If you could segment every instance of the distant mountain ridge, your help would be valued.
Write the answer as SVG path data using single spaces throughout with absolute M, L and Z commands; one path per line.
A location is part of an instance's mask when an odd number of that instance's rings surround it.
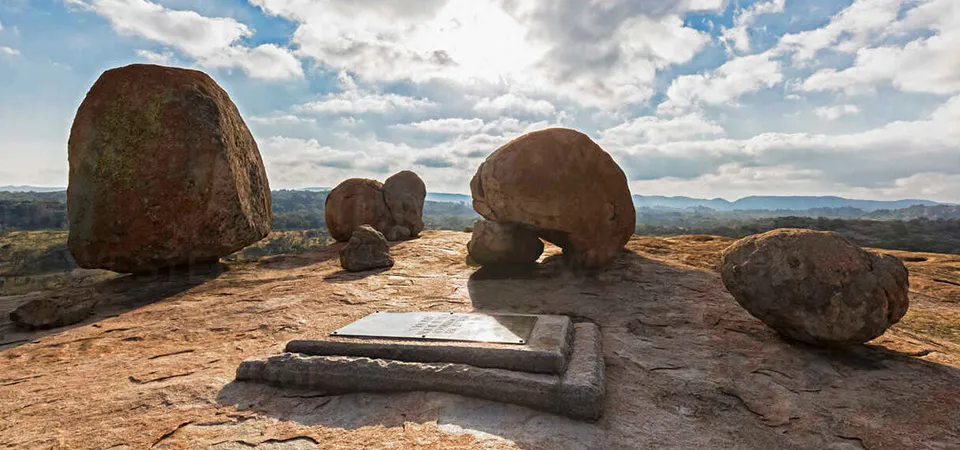
M 43 187 L 23 185 L 20 186 L 8 185 L 6 186 L 0 186 L 0 191 L 9 192 L 51 192 L 64 191 L 67 189 L 64 187 Z
M 719 211 L 756 210 L 780 210 L 803 211 L 821 208 L 854 208 L 867 212 L 886 209 L 893 210 L 909 208 L 913 206 L 933 206 L 945 204 L 928 200 L 918 199 L 908 199 L 892 201 L 882 201 L 851 199 L 835 196 L 748 196 L 732 202 L 721 198 L 708 199 L 679 196 L 654 196 L 632 195 L 635 207 L 684 209 L 704 207 Z M 428 192 L 425 200 L 435 202 L 473 204 L 471 195 L 436 192 Z M 0 192 L 37 192 L 44 193 L 66 191 L 63 187 L 0 186 Z M 309 187 L 296 190 L 316 192 L 325 192 L 333 189 L 328 187 Z
M 639 207 L 684 209 L 694 207 L 706 207 L 720 211 L 749 210 L 791 210 L 800 211 L 821 208 L 854 208 L 869 212 L 884 209 L 902 209 L 917 205 L 926 206 L 933 206 L 941 204 L 933 201 L 918 199 L 908 199 L 892 201 L 884 201 L 849 199 L 835 196 L 751 196 L 742 198 L 732 202 L 721 198 L 705 199 L 685 197 L 649 196 L 633 195 L 634 204 Z

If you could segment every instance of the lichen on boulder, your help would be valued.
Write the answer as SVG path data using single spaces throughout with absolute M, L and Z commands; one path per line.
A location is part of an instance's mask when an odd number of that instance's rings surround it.
M 730 246 L 722 253 L 721 274 L 725 286 L 743 308 L 782 335 L 794 340 L 816 345 L 833 346 L 862 343 L 878 337 L 904 316 L 909 306 L 908 291 L 909 284 L 907 268 L 894 256 L 866 251 L 836 233 L 807 230 L 780 229 L 745 238 Z
M 209 76 L 199 71 L 153 65 L 137 64 L 105 71 L 88 92 L 76 114 L 68 141 L 69 157 L 68 213 L 70 222 L 69 249 L 81 267 L 136 273 L 154 271 L 165 267 L 214 262 L 264 238 L 270 232 L 272 219 L 270 189 L 257 144 L 227 93 Z

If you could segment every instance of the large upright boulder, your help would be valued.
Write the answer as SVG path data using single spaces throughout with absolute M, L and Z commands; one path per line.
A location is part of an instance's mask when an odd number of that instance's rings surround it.
M 490 221 L 518 223 L 538 230 L 539 236 L 561 247 L 567 260 L 579 267 L 596 268 L 610 263 L 635 231 L 635 211 L 625 175 L 613 159 L 586 135 L 571 129 L 553 128 L 526 134 L 499 148 L 481 164 L 471 182 L 474 210 Z
M 69 168 L 68 207 L 70 223 L 69 247 L 80 267 L 106 269 L 121 272 L 149 272 L 164 267 L 213 262 L 262 239 L 270 232 L 272 219 L 270 189 L 258 147 L 237 109 L 225 91 L 207 75 L 199 71 L 151 65 L 137 64 L 105 71 L 96 81 L 77 111 L 69 139 Z
M 907 269 L 896 257 L 865 251 L 836 233 L 791 229 L 780 229 L 742 239 L 725 250 L 722 255 L 721 273 L 724 284 L 740 305 L 751 314 L 786 337 L 815 345 L 832 346 L 863 343 L 877 337 L 903 317 L 909 306 Z
M 343 181 L 328 194 L 325 205 L 325 222 L 332 237 L 339 242 L 348 242 L 356 228 L 362 225 L 369 225 L 384 235 L 390 241 L 403 240 L 418 236 L 424 227 L 422 215 L 426 192 L 425 183 L 412 171 L 402 171 L 387 179 L 383 184 L 375 180 L 369 179 L 354 178 Z
M 383 185 L 384 198 L 391 215 L 394 226 L 402 227 L 409 230 L 410 237 L 416 237 L 424 228 L 422 217 L 426 193 L 426 188 L 424 183 L 418 175 L 411 171 L 402 171 L 386 179 Z

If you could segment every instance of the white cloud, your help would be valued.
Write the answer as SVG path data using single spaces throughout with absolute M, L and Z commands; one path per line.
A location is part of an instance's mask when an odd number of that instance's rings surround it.
M 456 134 L 473 133 L 478 131 L 483 127 L 484 123 L 483 119 L 446 118 L 442 119 L 433 119 L 412 123 L 391 125 L 391 128 L 404 131 L 413 131 L 438 134 Z
M 534 99 L 521 95 L 511 93 L 507 93 L 493 98 L 482 98 L 474 105 L 473 109 L 480 114 L 493 115 L 500 115 L 504 113 L 525 114 L 540 116 L 553 115 L 556 111 L 555 105 L 545 100 L 539 99 Z
M 769 14 L 782 13 L 785 7 L 786 0 L 769 0 L 769 1 L 753 3 L 750 7 L 737 10 L 734 20 L 733 26 L 730 28 L 723 27 L 720 39 L 730 52 L 734 48 L 739 52 L 746 53 L 750 51 L 750 39 L 749 30 L 760 16 Z
M 667 91 L 667 99 L 658 106 L 658 114 L 679 114 L 704 105 L 736 105 L 739 98 L 743 95 L 779 84 L 783 79 L 780 63 L 773 59 L 773 53 L 767 52 L 760 54 L 736 57 L 729 60 L 715 70 L 693 75 L 685 75 L 674 79 Z
M 13 57 L 20 56 L 21 54 L 19 50 L 9 47 L 4 46 L 0 46 L 0 55 L 4 55 Z
M 252 116 L 247 119 L 248 122 L 265 125 L 298 125 L 315 124 L 318 122 L 313 118 L 306 118 L 291 114 L 278 114 L 280 115 L 258 116 Z
M 819 51 L 827 48 L 846 53 L 852 53 L 868 45 L 872 39 L 888 30 L 897 19 L 903 0 L 855 0 L 851 5 L 833 17 L 827 25 L 821 28 L 785 35 L 780 39 L 778 51 L 785 53 L 793 53 L 794 62 L 802 62 L 812 60 Z
M 169 65 L 174 58 L 173 52 L 165 52 L 161 53 L 145 50 L 137 50 L 137 55 L 149 62 L 154 64 L 165 65 Z
M 815 114 L 822 119 L 832 121 L 837 119 L 845 115 L 854 115 L 858 114 L 862 111 L 857 105 L 845 104 L 844 105 L 840 105 L 819 107 L 814 110 Z
M 304 75 L 300 62 L 287 50 L 271 44 L 266 44 L 253 48 L 237 44 L 239 40 L 252 36 L 253 30 L 231 18 L 203 16 L 194 11 L 169 9 L 146 0 L 67 0 L 71 4 L 106 17 L 118 34 L 145 38 L 177 49 L 196 61 L 199 66 L 211 68 L 239 68 L 254 78 L 273 80 L 300 78 Z
M 639 144 L 661 144 L 676 141 L 685 141 L 722 136 L 724 132 L 723 128 L 699 115 L 692 114 L 674 118 L 666 119 L 650 116 L 643 116 L 635 118 L 601 132 L 599 141 L 602 146 L 627 146 Z
M 540 3 L 493 0 L 431 0 L 402 7 L 390 2 L 310 2 L 303 0 L 250 0 L 266 12 L 298 22 L 292 41 L 299 46 L 298 54 L 336 70 L 348 70 L 365 82 L 409 80 L 418 83 L 447 80 L 469 88 L 491 83 L 509 85 L 516 94 L 567 99 L 589 106 L 617 107 L 646 101 L 652 96 L 657 70 L 688 61 L 709 42 L 709 35 L 685 26 L 680 14 L 690 10 L 723 7 L 723 0 L 677 2 L 662 0 L 639 2 L 618 0 L 596 4 L 567 0 Z
M 336 93 L 329 93 L 321 100 L 305 103 L 294 108 L 297 112 L 306 113 L 331 114 L 386 114 L 398 111 L 411 111 L 427 109 L 438 106 L 437 104 L 425 98 L 417 98 L 395 94 L 386 94 L 368 91 L 360 88 L 352 77 L 345 72 L 340 72 L 337 77 L 343 91 Z
M 670 188 L 687 184 L 687 190 L 698 185 L 720 187 L 726 192 L 761 193 L 771 194 L 793 192 L 842 194 L 853 193 L 863 196 L 886 196 L 901 192 L 918 192 L 925 188 L 933 200 L 956 201 L 955 194 L 937 188 L 938 180 L 957 180 L 960 176 L 960 159 L 957 155 L 957 143 L 960 139 L 960 128 L 954 126 L 960 119 L 960 94 L 950 99 L 929 115 L 919 120 L 893 122 L 878 128 L 856 133 L 835 135 L 796 133 L 765 133 L 746 139 L 717 139 L 678 141 L 654 144 L 640 142 L 630 145 L 606 144 L 605 148 L 622 164 L 633 185 L 647 192 L 668 193 Z M 937 174 L 924 179 L 916 174 Z
M 949 94 L 960 92 L 960 54 L 956 50 L 960 40 L 960 5 L 954 0 L 928 0 L 904 14 L 903 20 L 884 22 L 881 37 L 892 38 L 910 36 L 918 37 L 902 45 L 884 45 L 857 49 L 854 65 L 842 70 L 829 68 L 818 71 L 805 80 L 799 88 L 808 91 L 827 91 L 838 90 L 850 95 L 873 92 L 880 84 L 887 83 L 902 91 L 941 94 Z M 933 35 L 927 36 L 915 34 L 919 31 L 934 31 Z

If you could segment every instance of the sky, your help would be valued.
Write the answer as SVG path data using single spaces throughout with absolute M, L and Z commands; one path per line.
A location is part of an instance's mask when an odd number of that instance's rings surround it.
M 960 203 L 960 0 L 407 0 L 0 0 L 0 184 L 66 186 L 68 176 L 66 144 L 72 119 L 87 90 L 104 70 L 133 63 L 154 63 L 207 71 L 230 94 L 257 140 L 272 188 L 330 187 L 351 176 L 383 179 L 405 168 L 418 172 L 431 192 L 469 193 L 469 180 L 485 157 L 522 133 L 557 126 L 582 130 L 613 156 L 626 174 L 633 194 L 737 199 L 749 195 L 830 195 L 883 200 L 914 198 Z

